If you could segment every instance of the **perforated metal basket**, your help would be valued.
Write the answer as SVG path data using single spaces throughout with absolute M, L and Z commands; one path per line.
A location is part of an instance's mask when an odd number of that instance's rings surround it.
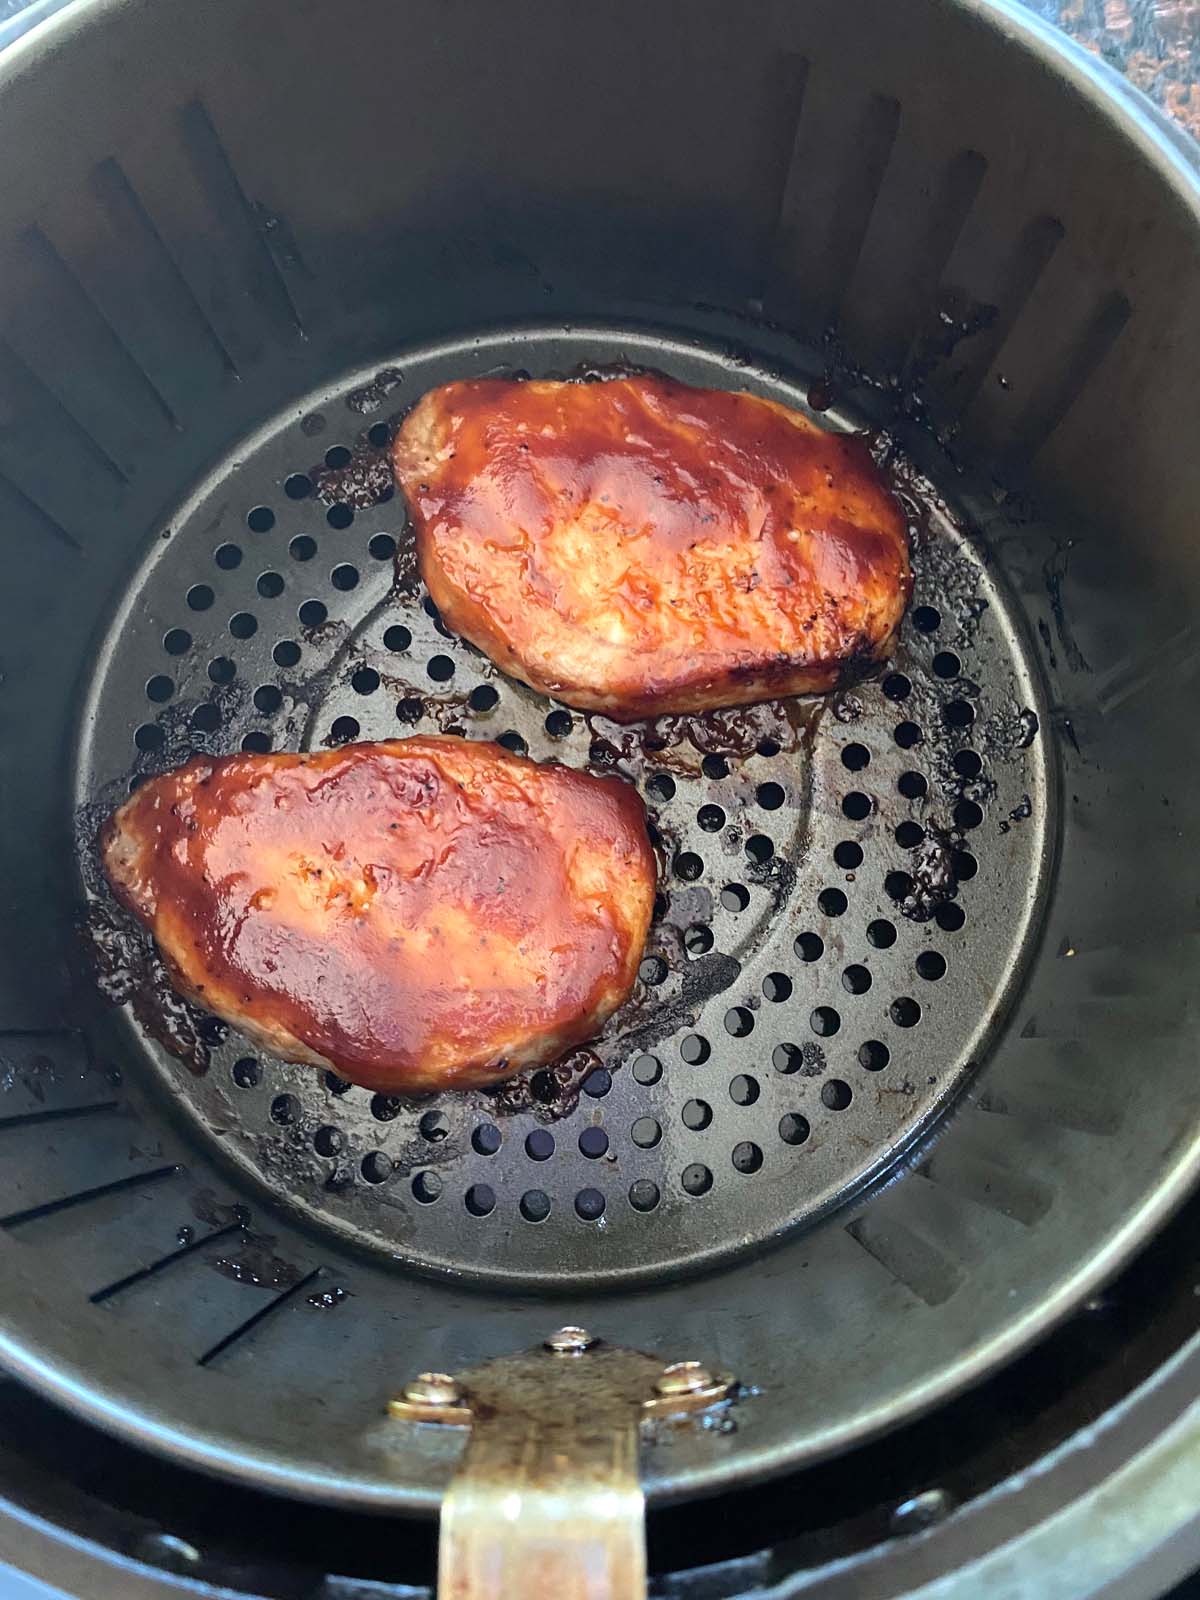
M 2 689 L 6 916 L 0 924 L 0 1250 L 4 1360 L 101 1425 L 212 1471 L 333 1503 L 412 1511 L 436 1507 L 453 1455 L 427 1431 L 398 1436 L 382 1409 L 404 1377 L 521 1349 L 566 1320 L 669 1358 L 704 1356 L 749 1385 L 732 1430 L 693 1430 L 645 1458 L 649 1494 L 681 1498 L 823 1457 L 909 1418 L 1000 1365 L 1096 1288 L 1185 1194 L 1194 1177 L 1200 1100 L 1193 1049 L 1195 540 L 1196 175 L 1172 140 L 1012 13 L 993 5 L 800 3 L 737 7 L 361 4 L 338 16 L 306 0 L 198 7 L 91 0 L 16 45 L 0 69 L 0 521 L 7 547 Z M 627 775 L 647 800 L 664 846 L 661 903 L 634 1005 L 591 1051 L 506 1091 L 400 1104 L 258 1056 L 222 1026 L 140 1000 L 115 1009 L 99 995 L 81 922 L 107 916 L 94 865 L 95 826 L 136 780 L 197 750 L 286 748 L 436 727 Z M 566 373 L 616 360 L 779 397 L 842 427 L 871 427 L 912 517 L 918 590 L 892 663 L 826 704 L 624 734 L 512 684 L 446 631 L 406 569 L 406 517 L 382 464 L 395 419 L 430 385 L 481 372 Z

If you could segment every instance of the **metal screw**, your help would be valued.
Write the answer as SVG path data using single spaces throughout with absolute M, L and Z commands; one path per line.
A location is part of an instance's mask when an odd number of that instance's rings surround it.
M 659 1395 L 670 1398 L 692 1394 L 710 1387 L 714 1381 L 712 1372 L 698 1361 L 682 1361 L 668 1364 L 656 1381 L 655 1388 Z
M 403 1392 L 403 1399 L 411 1404 L 426 1406 L 452 1406 L 458 1404 L 462 1397 L 461 1387 L 451 1375 L 434 1372 L 424 1372 L 407 1385 Z
M 572 1325 L 561 1328 L 546 1338 L 544 1348 L 557 1354 L 581 1354 L 597 1342 L 595 1338 L 584 1328 Z

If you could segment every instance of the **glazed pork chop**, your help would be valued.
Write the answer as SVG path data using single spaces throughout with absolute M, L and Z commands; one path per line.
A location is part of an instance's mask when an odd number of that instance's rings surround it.
M 447 623 L 515 677 L 568 704 L 627 722 L 663 713 L 690 712 L 833 688 L 849 662 L 884 655 L 908 601 L 910 576 L 905 520 L 861 437 L 828 432 L 794 410 L 750 394 L 692 388 L 660 376 L 638 375 L 591 383 L 486 379 L 452 383 L 427 394 L 407 417 L 393 442 L 393 468 L 414 520 L 421 575 Z
M 277 1056 L 334 1070 L 374 1091 L 409 1093 L 483 1085 L 548 1061 L 591 1036 L 631 991 L 652 911 L 656 871 L 641 801 L 630 785 L 516 757 L 500 747 L 449 737 L 417 737 L 315 753 L 199 757 L 142 785 L 108 822 L 101 842 L 104 866 L 118 898 L 151 930 L 179 990 Z

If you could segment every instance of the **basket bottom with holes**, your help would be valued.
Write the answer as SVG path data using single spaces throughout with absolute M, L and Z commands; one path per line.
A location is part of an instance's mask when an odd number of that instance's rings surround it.
M 658 907 L 635 997 L 587 1052 L 500 1090 L 415 1102 L 375 1095 L 304 1068 L 258 1058 L 234 1032 L 216 1027 L 187 1064 L 165 1049 L 152 1019 L 121 1016 L 128 1043 L 202 1137 L 220 1127 L 223 1156 L 268 1193 L 322 1227 L 404 1265 L 530 1283 L 627 1280 L 707 1265 L 817 1218 L 905 1161 L 956 1098 L 1005 1007 L 1035 915 L 1052 821 L 1037 696 L 1008 597 L 937 500 L 901 461 L 887 464 L 910 519 L 916 574 L 915 606 L 884 669 L 828 698 L 624 728 L 552 703 L 503 675 L 445 628 L 416 577 L 403 502 L 392 494 L 385 453 L 397 417 L 433 384 L 478 373 L 602 375 L 610 363 L 658 368 L 691 383 L 748 388 L 803 408 L 804 390 L 774 370 L 729 362 L 722 352 L 639 331 L 526 329 L 407 352 L 381 382 L 362 372 L 290 409 L 232 455 L 173 519 L 174 536 L 141 567 L 97 663 L 77 772 L 84 831 L 138 779 L 199 751 L 303 748 L 437 730 L 628 778 L 644 796 L 664 863 Z M 493 1245 L 498 1219 L 506 1232 L 503 1260 Z M 1022 826 L 995 826 L 1024 804 Z

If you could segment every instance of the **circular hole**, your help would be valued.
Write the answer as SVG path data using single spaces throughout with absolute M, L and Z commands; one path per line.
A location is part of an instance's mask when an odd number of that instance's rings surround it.
M 469 1214 L 476 1217 L 484 1217 L 490 1214 L 495 1207 L 496 1199 L 494 1191 L 488 1184 L 471 1184 L 464 1197 L 464 1204 Z
M 383 641 L 385 648 L 392 652 L 398 653 L 407 650 L 411 642 L 411 634 L 409 630 L 401 625 L 390 625 L 383 635 Z
M 685 1192 L 694 1197 L 702 1196 L 711 1189 L 713 1181 L 712 1172 L 701 1163 L 693 1163 L 685 1168 L 681 1176 L 681 1183 Z
M 324 1125 L 316 1130 L 313 1139 L 314 1147 L 318 1155 L 325 1157 L 331 1157 L 336 1155 L 343 1149 L 345 1141 L 343 1133 L 337 1127 L 330 1125 Z
M 915 771 L 908 771 L 900 775 L 897 784 L 898 791 L 904 797 L 913 800 L 923 798 L 927 793 L 927 781 L 922 773 Z
M 655 773 L 647 780 L 645 785 L 647 794 L 653 799 L 664 802 L 669 801 L 673 798 L 676 792 L 676 785 L 672 777 L 665 773 Z
M 903 749 L 913 748 L 920 744 L 922 739 L 921 728 L 913 721 L 903 721 L 897 725 L 894 731 L 894 738 L 897 745 Z
M 882 691 L 886 698 L 897 703 L 904 701 L 911 694 L 912 686 L 910 679 L 904 673 L 896 672 L 884 677 L 882 684 Z
M 833 851 L 835 863 L 840 867 L 847 870 L 853 870 L 862 864 L 863 856 L 863 850 L 858 844 L 852 841 L 841 841 Z
M 921 1008 L 918 1002 L 910 997 L 900 997 L 893 1001 L 889 1009 L 889 1013 L 894 1023 L 899 1027 L 908 1028 L 915 1026 L 920 1020 Z
M 391 431 L 388 423 L 380 421 L 374 424 L 368 430 L 367 437 L 370 444 L 377 449 L 382 449 L 390 443 Z
M 253 636 L 257 630 L 257 621 L 253 614 L 246 612 L 238 612 L 231 617 L 229 624 L 229 631 L 236 638 L 244 640 Z
M 347 528 L 353 523 L 354 517 L 353 509 L 347 504 L 341 502 L 330 505 L 326 512 L 326 522 L 332 528 L 339 531 Z
M 356 718 L 348 716 L 342 716 L 335 719 L 330 729 L 330 740 L 335 744 L 344 744 L 357 739 L 360 731 L 360 726 Z
M 737 913 L 745 910 L 750 902 L 750 893 L 744 885 L 737 883 L 732 883 L 724 886 L 720 892 L 720 901 L 723 907 L 730 912 Z
M 269 507 L 260 505 L 254 508 L 247 514 L 246 523 L 250 530 L 256 533 L 264 533 L 270 531 L 275 523 L 275 515 Z
M 644 1054 L 637 1057 L 633 1065 L 633 1076 L 640 1085 L 647 1086 L 657 1083 L 662 1075 L 662 1067 L 660 1062 L 655 1056 Z
M 282 575 L 272 570 L 261 572 L 256 583 L 257 593 L 264 598 L 274 598 L 283 592 L 285 585 Z
M 306 535 L 300 535 L 292 539 L 289 546 L 290 555 L 297 561 L 305 562 L 312 559 L 317 553 L 318 548 L 316 540 Z
M 661 956 L 654 955 L 645 958 L 639 965 L 638 976 L 641 981 L 655 987 L 665 981 L 669 970 L 666 962 Z
M 874 949 L 888 949 L 896 943 L 896 930 L 893 924 L 885 919 L 875 919 L 868 926 L 866 932 L 867 939 Z
M 842 985 L 850 994 L 859 995 L 867 992 L 871 988 L 872 978 L 869 969 L 860 964 L 852 964 L 845 969 L 842 975 Z
M 377 1093 L 372 1096 L 370 1104 L 371 1117 L 383 1122 L 394 1120 L 402 1108 L 402 1104 L 398 1097 Z
M 605 1200 L 603 1195 L 598 1189 L 588 1187 L 580 1190 L 575 1197 L 575 1209 L 578 1216 L 585 1221 L 596 1221 L 603 1215 L 605 1208 Z
M 259 687 L 254 692 L 253 701 L 256 708 L 259 712 L 268 715 L 278 710 L 282 702 L 282 694 L 275 685 L 267 684 Z
M 198 1030 L 203 1040 L 211 1046 L 216 1047 L 222 1045 L 230 1032 L 230 1025 L 218 1017 L 209 1015 L 202 1018 L 199 1024 Z
M 168 701 L 174 692 L 175 685 L 171 677 L 159 674 L 151 677 L 146 683 L 145 690 L 148 699 L 156 703 L 162 703 Z
M 633 1209 L 643 1213 L 651 1211 L 659 1204 L 660 1192 L 657 1185 L 648 1179 L 638 1179 L 629 1188 L 629 1201 Z
M 778 783 L 766 782 L 757 786 L 756 793 L 757 804 L 764 809 L 769 810 L 779 809 L 783 805 L 785 797 L 785 791 Z
M 788 1145 L 797 1146 L 802 1144 L 809 1138 L 810 1126 L 806 1118 L 798 1113 L 787 1113 L 779 1121 L 778 1130 L 781 1140 Z
M 943 710 L 943 716 L 947 725 L 956 728 L 968 728 L 975 722 L 976 712 L 974 706 L 965 700 L 953 700 L 946 704 Z
M 708 1059 L 711 1052 L 711 1048 L 708 1042 L 703 1036 L 696 1034 L 687 1034 L 680 1042 L 680 1054 L 685 1063 L 692 1065 L 701 1064 Z
M 779 754 L 782 747 L 777 740 L 770 738 L 764 738 L 757 743 L 756 750 L 759 755 L 767 758 L 771 758 Z
M 163 647 L 168 654 L 176 656 L 183 654 L 191 647 L 192 637 L 186 630 L 174 628 L 167 631 L 163 638 Z
M 228 571 L 236 569 L 241 563 L 243 556 L 242 550 L 236 545 L 228 543 L 222 545 L 215 551 L 214 559 L 219 568 Z
M 213 589 L 208 584 L 197 584 L 190 587 L 187 592 L 186 598 L 189 608 L 197 612 L 205 611 L 213 605 L 215 597 Z
M 948 902 L 939 906 L 935 912 L 935 919 L 938 925 L 943 931 L 950 932 L 960 931 L 965 922 L 965 914 L 960 906 L 954 903 Z
M 371 537 L 368 543 L 369 554 L 376 560 L 386 560 L 395 556 L 396 546 L 395 540 L 389 535 L 382 532 Z
M 766 975 L 762 981 L 762 991 L 765 998 L 769 1001 L 775 1003 L 785 1002 L 792 996 L 793 988 L 791 979 L 781 972 L 773 972 Z
M 468 705 L 473 711 L 480 712 L 489 711 L 495 707 L 499 699 L 498 691 L 490 685 L 481 685 L 472 690 L 468 698 Z
M 341 563 L 332 569 L 330 577 L 334 587 L 343 592 L 351 590 L 356 586 L 359 580 L 359 574 L 357 568 L 348 563 Z
M 544 1222 L 551 1212 L 551 1199 L 544 1191 L 535 1189 L 524 1192 L 519 1201 L 520 1214 L 527 1222 L 536 1223 Z
M 710 951 L 713 947 L 715 941 L 711 928 L 702 924 L 695 924 L 688 928 L 684 936 L 684 943 L 687 953 L 692 956 L 702 955 Z
M 162 729 L 155 724 L 144 724 L 135 729 L 134 740 L 136 748 L 143 752 L 149 752 L 160 748 L 165 741 L 165 735 Z
M 295 1095 L 285 1093 L 274 1097 L 270 1106 L 270 1117 L 275 1123 L 285 1126 L 291 1125 L 298 1121 L 301 1115 L 301 1103 Z
M 896 828 L 894 836 L 898 845 L 905 849 L 912 849 L 921 844 L 925 837 L 924 829 L 917 823 L 911 820 L 902 821 Z
M 700 1131 L 708 1127 L 712 1120 L 712 1109 L 708 1103 L 699 1099 L 691 1099 L 685 1103 L 682 1112 L 682 1119 L 685 1126 L 692 1131 Z
M 237 1060 L 233 1065 L 231 1072 L 232 1079 L 236 1086 L 243 1089 L 251 1089 L 257 1086 L 261 1080 L 261 1068 L 259 1063 L 255 1058 L 244 1057 Z
M 839 1031 L 841 1024 L 840 1014 L 834 1008 L 827 1006 L 820 1006 L 813 1009 L 809 1020 L 811 1030 L 820 1037 L 831 1037 Z
M 192 727 L 199 731 L 206 732 L 213 732 L 220 726 L 221 718 L 219 706 L 211 703 L 202 703 L 193 709 L 190 720 Z
M 872 1071 L 880 1071 L 886 1067 L 890 1059 L 890 1052 L 887 1046 L 878 1040 L 866 1040 L 858 1049 L 858 1061 L 865 1070 Z
M 348 465 L 352 459 L 352 453 L 347 447 L 340 445 L 329 447 L 324 456 L 325 466 L 333 470 L 338 470 Z
M 718 832 L 726 823 L 726 814 L 718 805 L 706 804 L 697 811 L 697 821 L 702 830 L 709 832 Z
M 805 962 L 813 962 L 820 958 L 824 951 L 824 943 L 821 937 L 815 932 L 807 931 L 796 938 L 794 942 L 794 951 L 798 958 Z
M 472 1147 L 478 1154 L 489 1156 L 496 1154 L 502 1145 L 502 1136 L 499 1129 L 494 1124 L 486 1123 L 477 1126 L 473 1131 L 471 1138 Z
M 361 695 L 366 695 L 372 693 L 379 687 L 380 681 L 379 673 L 371 667 L 362 666 L 355 671 L 351 678 L 351 684 L 354 691 Z
M 612 1085 L 611 1074 L 604 1067 L 597 1067 L 591 1071 L 583 1083 L 583 1092 L 593 1098 L 602 1098 L 608 1094 Z
M 884 888 L 889 897 L 901 904 L 915 892 L 915 884 L 913 878 L 907 873 L 897 869 L 886 874 L 884 881 Z
M 514 730 L 508 730 L 498 736 L 496 742 L 512 753 L 523 756 L 528 754 L 528 746 L 522 736 Z
M 427 664 L 427 672 L 429 677 L 436 682 L 445 682 L 454 676 L 455 668 L 455 662 L 448 656 L 441 653 L 430 658 Z
M 976 859 L 969 851 L 959 851 L 954 855 L 952 864 L 955 876 L 961 881 L 969 881 L 978 873 L 978 863 Z
M 702 858 L 694 852 L 683 852 L 675 857 L 673 867 L 676 876 L 685 881 L 695 881 L 702 875 L 704 866 Z
M 411 1190 L 414 1197 L 420 1204 L 432 1204 L 439 1198 L 442 1192 L 442 1180 L 436 1172 L 422 1172 L 414 1175 L 411 1185 Z
M 705 777 L 715 781 L 725 778 L 729 772 L 729 765 L 725 758 L 716 754 L 709 754 L 704 757 L 701 764 L 701 770 Z
M 555 1140 L 548 1130 L 541 1128 L 536 1128 L 526 1136 L 525 1145 L 526 1154 L 530 1159 L 541 1162 L 547 1160 L 553 1155 L 555 1147 Z
M 842 764 L 850 771 L 859 771 L 865 769 L 870 763 L 870 752 L 865 746 L 859 743 L 851 743 L 842 748 L 841 757 Z
M 919 954 L 915 963 L 916 970 L 919 976 L 928 981 L 938 981 L 944 976 L 947 969 L 946 959 L 939 952 L 932 950 L 926 950 Z
M 274 662 L 279 666 L 285 668 L 293 667 L 299 662 L 301 655 L 301 647 L 293 640 L 281 640 L 275 646 L 272 653 Z
M 449 1136 L 450 1130 L 450 1123 L 448 1117 L 442 1112 L 438 1110 L 430 1110 L 421 1116 L 418 1126 L 420 1134 L 427 1140 L 431 1142 L 440 1142 Z
M 343 1096 L 353 1088 L 352 1084 L 332 1071 L 327 1071 L 324 1075 L 325 1086 L 330 1093 L 336 1096 Z
M 317 627 L 324 623 L 327 617 L 327 609 L 321 601 L 314 598 L 303 602 L 299 608 L 297 614 L 300 621 L 305 627 Z
M 607 1153 L 609 1145 L 608 1135 L 603 1128 L 592 1126 L 583 1129 L 579 1135 L 578 1146 L 581 1153 L 588 1159 L 599 1159 Z
M 241 742 L 241 748 L 244 752 L 261 754 L 269 752 L 271 748 L 271 742 L 269 737 L 265 732 L 253 731 L 244 736 Z
M 221 656 L 210 660 L 207 671 L 211 681 L 218 684 L 224 684 L 232 681 L 236 674 L 236 664 L 229 658 Z
M 842 802 L 842 813 L 850 820 L 859 821 L 865 820 L 870 814 L 872 809 L 872 799 L 864 793 L 857 791 L 852 791 L 845 796 Z
M 933 673 L 938 677 L 944 680 L 954 679 L 961 674 L 961 663 L 959 658 L 953 651 L 941 651 L 934 655 L 931 665 Z
M 822 1085 L 821 1098 L 823 1105 L 828 1109 L 834 1111 L 842 1111 L 848 1108 L 852 1099 L 852 1092 L 850 1087 L 844 1080 L 836 1079 L 829 1079 Z
M 773 857 L 775 848 L 773 843 L 766 835 L 756 834 L 749 837 L 745 845 L 746 854 L 758 865 L 763 865 Z
M 661 1125 L 652 1117 L 640 1117 L 632 1124 L 631 1135 L 632 1141 L 638 1148 L 647 1149 L 655 1147 L 661 1139 L 662 1135 Z
M 743 1174 L 753 1174 L 763 1166 L 763 1154 L 759 1146 L 750 1141 L 743 1141 L 736 1145 L 732 1152 L 732 1163 L 736 1171 Z
M 818 905 L 823 914 L 830 917 L 842 916 L 847 908 L 848 903 L 846 895 L 840 890 L 836 888 L 827 888 L 822 890 L 818 896 Z
M 555 709 L 548 713 L 544 721 L 545 730 L 550 737 L 558 739 L 567 737 L 573 730 L 573 719 L 568 711 L 561 709 Z
M 286 478 L 283 485 L 286 496 L 290 499 L 298 501 L 307 498 L 312 492 L 312 484 L 307 475 L 300 473 L 293 473 Z
M 419 721 L 424 713 L 424 702 L 418 697 L 406 697 L 397 702 L 396 715 L 400 721 L 413 724 Z
M 968 831 L 979 826 L 983 819 L 983 810 L 974 802 L 963 798 L 955 806 L 953 815 L 955 826 L 961 830 Z
M 748 1036 L 753 1030 L 755 1021 L 753 1013 L 747 1007 L 734 1007 L 726 1011 L 724 1018 L 724 1028 L 732 1037 L 739 1038 Z
M 923 633 L 928 634 L 935 632 L 940 625 L 941 617 L 939 612 L 935 607 L 924 605 L 916 608 L 912 614 L 912 621 L 917 630 Z
M 789 1075 L 799 1070 L 804 1063 L 803 1051 L 795 1043 L 784 1042 L 775 1046 L 772 1053 L 772 1065 L 775 1071 L 784 1075 Z
M 741 1106 L 748 1106 L 756 1103 L 760 1095 L 760 1085 L 754 1077 L 744 1074 L 739 1074 L 732 1079 L 729 1088 L 730 1097 L 734 1104 Z
M 957 775 L 969 780 L 978 777 L 982 770 L 982 759 L 974 750 L 964 749 L 955 753 L 952 759 L 952 764 Z

